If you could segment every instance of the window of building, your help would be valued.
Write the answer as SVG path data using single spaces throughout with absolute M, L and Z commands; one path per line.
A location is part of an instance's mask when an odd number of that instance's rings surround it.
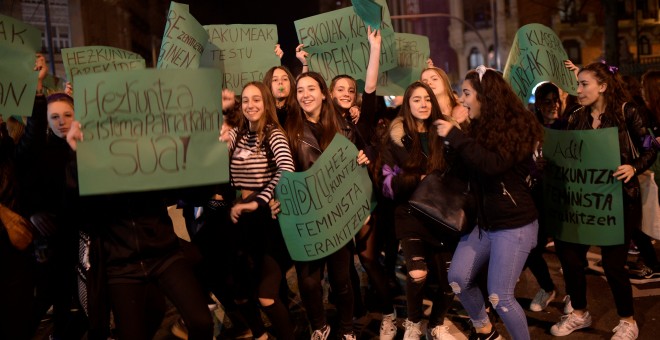
M 475 47 L 473 47 L 470 51 L 470 53 L 468 57 L 468 69 L 474 69 L 478 66 L 484 64 L 484 60 L 483 56 L 479 50 Z
M 569 23 L 586 22 L 587 18 L 581 11 L 584 0 L 560 0 L 559 4 L 560 11 L 559 11 L 561 23 Z
M 650 41 L 648 37 L 644 36 L 641 36 L 638 41 L 639 55 L 651 55 L 652 53 L 652 46 Z
M 487 28 L 492 27 L 491 4 L 490 0 L 477 0 L 475 1 L 468 1 L 463 3 L 464 11 L 464 20 L 468 22 L 478 29 Z M 472 27 L 467 27 L 466 25 L 465 30 L 472 30 Z
M 563 40 L 563 45 L 565 50 L 566 50 L 568 57 L 574 64 L 582 64 L 581 48 L 580 44 L 577 40 L 573 39 Z

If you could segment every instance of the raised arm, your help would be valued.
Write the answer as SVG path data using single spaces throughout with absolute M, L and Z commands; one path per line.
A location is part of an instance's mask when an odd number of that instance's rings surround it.
M 303 46 L 304 48 L 304 44 L 299 44 L 296 48 L 296 58 L 301 62 L 302 66 L 302 73 L 308 72 L 309 70 L 308 62 L 307 58 L 309 57 L 309 53 L 305 51 L 304 52 Z
M 376 89 L 378 79 L 381 44 L 381 35 L 379 30 L 372 30 L 370 26 L 366 29 L 368 29 L 368 38 L 370 46 L 370 51 L 369 60 L 366 73 L 365 84 L 364 93 L 373 93 Z

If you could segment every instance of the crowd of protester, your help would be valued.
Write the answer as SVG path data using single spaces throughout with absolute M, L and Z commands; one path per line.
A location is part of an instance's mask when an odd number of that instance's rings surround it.
M 618 127 L 621 164 L 613 173 L 623 183 L 624 241 L 620 245 L 600 246 L 602 265 L 619 318 L 611 339 L 635 339 L 639 336 L 630 278 L 660 278 L 660 267 L 651 239 L 640 231 L 641 203 L 638 174 L 660 167 L 655 159 L 660 139 L 642 142 L 660 127 L 660 71 L 647 71 L 641 83 L 625 82 L 616 69 L 598 61 L 580 69 L 567 62 L 577 75 L 577 98 L 566 98 L 558 87 L 548 82 L 536 87 L 534 111 L 528 110 L 499 71 L 481 66 L 467 73 L 458 94 L 453 91 L 447 73 L 429 63 L 419 79 L 408 86 L 397 108 L 386 108 L 382 97 L 376 96 L 381 40 L 380 31 L 368 29 L 369 61 L 361 96 L 356 79 L 344 74 L 329 80 L 307 69 L 307 55 L 302 44 L 295 51 L 304 71 L 296 77 L 284 65 L 268 69 L 262 82 L 247 83 L 239 95 L 225 89 L 222 94 L 224 121 L 218 135 L 229 147 L 230 183 L 193 188 L 79 197 L 75 149 L 82 138 L 81 124 L 75 120 L 72 91 L 49 93 L 42 88 L 48 70 L 42 57 L 34 65 L 40 76 L 33 111 L 27 122 L 9 116 L 0 126 L 0 214 L 0 270 L 0 339 L 30 339 L 46 311 L 52 306 L 53 324 L 52 339 L 80 338 L 80 324 L 90 339 L 152 339 L 161 323 L 169 300 L 182 317 L 172 328 L 188 339 L 213 339 L 214 327 L 209 305 L 219 300 L 238 337 L 290 339 L 357 339 L 352 320 L 365 309 L 354 265 L 356 256 L 367 273 L 374 300 L 366 309 L 382 314 L 379 339 L 421 339 L 454 339 L 445 316 L 454 301 L 459 301 L 471 320 L 469 339 L 502 339 L 492 321 L 498 314 L 512 339 L 530 339 L 524 308 L 539 312 L 560 295 L 542 255 L 554 227 L 543 223 L 543 127 L 561 130 L 594 130 Z M 346 137 L 360 150 L 354 161 L 368 169 L 379 206 L 350 243 L 330 255 L 315 261 L 292 261 L 285 244 L 277 217 L 281 207 L 273 192 L 284 171 L 308 171 L 338 133 Z M 451 171 L 468 183 L 476 205 L 474 224 L 461 235 L 444 232 L 413 212 L 408 199 L 428 174 Z M 548 330 L 557 337 L 591 326 L 593 317 L 587 309 L 585 267 L 588 245 L 554 240 L 565 283 L 564 316 Z M 528 266 L 541 287 L 528 306 L 521 306 L 514 295 L 517 280 Z M 406 312 L 402 323 L 394 307 L 396 280 L 394 264 L 400 252 L 404 260 Z M 310 327 L 302 332 L 291 317 L 288 305 L 291 295 L 299 293 Z M 191 243 L 178 239 L 167 209 L 174 205 L 182 209 Z M 327 279 L 336 311 L 336 322 L 326 316 L 323 281 Z M 434 302 L 426 328 L 422 327 L 424 297 Z M 628 270 L 626 260 L 631 247 L 640 250 L 639 262 Z M 292 292 L 285 277 L 294 268 L 298 289 Z M 74 304 L 86 311 L 83 321 L 73 316 Z M 266 328 L 262 311 L 271 325 Z

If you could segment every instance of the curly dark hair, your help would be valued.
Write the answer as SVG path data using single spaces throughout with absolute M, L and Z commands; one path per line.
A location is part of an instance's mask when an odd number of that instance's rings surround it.
M 472 125 L 469 132 L 471 136 L 485 148 L 500 155 L 501 157 L 518 162 L 532 154 L 538 142 L 542 142 L 543 136 L 543 130 L 542 126 L 533 113 L 524 106 L 511 87 L 497 71 L 488 68 L 480 81 L 478 73 L 474 70 L 467 72 L 465 80 L 471 84 L 474 89 L 481 108 L 479 118 L 472 120 Z

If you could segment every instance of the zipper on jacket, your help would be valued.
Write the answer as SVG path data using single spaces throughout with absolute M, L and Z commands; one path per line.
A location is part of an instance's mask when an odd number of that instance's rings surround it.
M 505 187 L 505 184 L 502 182 L 500 182 L 503 190 L 502 194 L 509 197 L 513 204 L 517 207 L 517 203 L 516 202 L 512 196 L 507 190 Z
M 323 152 L 319 149 L 321 148 L 317 148 L 314 144 L 313 146 L 312 144 L 308 142 L 303 139 L 299 139 L 302 143 L 306 144 L 311 147 L 320 152 Z

